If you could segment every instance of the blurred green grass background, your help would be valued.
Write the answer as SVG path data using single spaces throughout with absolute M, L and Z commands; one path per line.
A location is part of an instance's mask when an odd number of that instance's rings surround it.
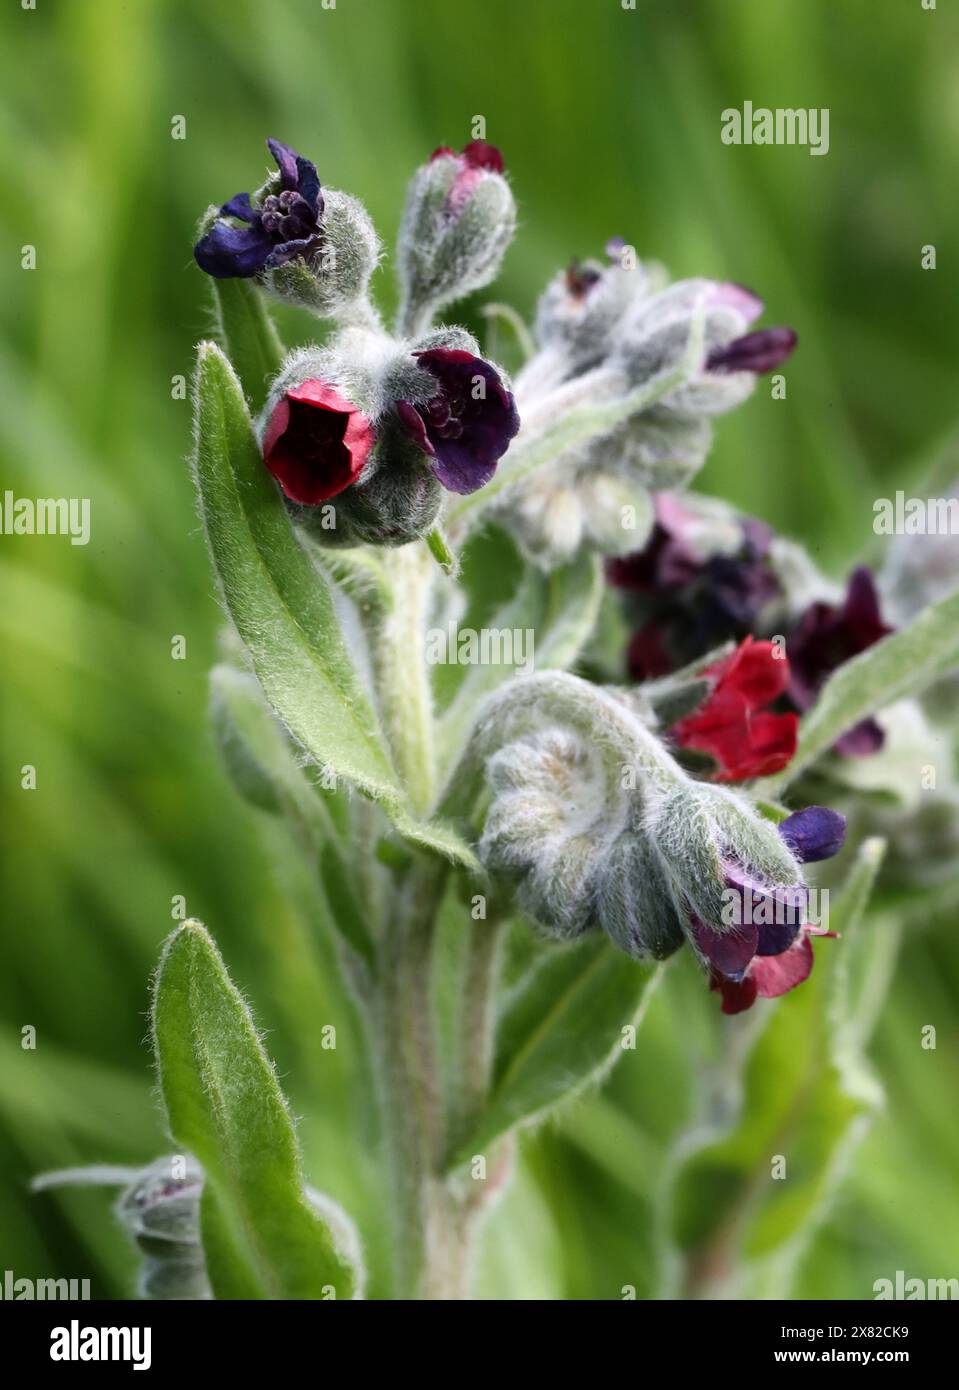
M 521 230 L 494 295 L 527 313 L 555 268 L 621 234 L 676 273 L 738 279 L 764 294 L 768 321 L 794 324 L 802 344 L 789 369 L 788 407 L 762 393 L 719 427 L 717 448 L 699 482 L 800 537 L 838 574 L 871 541 L 872 499 L 918 479 L 955 413 L 959 116 L 959 30 L 954 12 L 863 0 L 640 0 L 632 13 L 615 0 L 343 0 L 330 10 L 315 0 L 43 0 L 26 12 L 10 0 L 0 22 L 3 69 L 2 486 L 16 494 L 90 497 L 94 532 L 86 549 L 57 538 L 0 536 L 3 657 L 3 941 L 0 974 L 0 1270 L 91 1277 L 96 1296 L 128 1294 L 135 1265 L 97 1192 L 31 1199 L 24 1186 L 36 1170 L 79 1162 L 148 1160 L 163 1148 L 145 1041 L 148 980 L 177 895 L 212 928 L 239 983 L 251 993 L 302 1123 L 311 1177 L 353 1205 L 375 1202 L 376 1164 L 358 1163 L 347 1126 L 366 1125 L 349 1017 L 322 949 L 284 891 L 297 874 L 282 845 L 265 843 L 221 775 L 205 724 L 206 680 L 220 619 L 188 477 L 189 403 L 171 397 L 171 378 L 190 374 L 193 345 L 210 327 L 206 285 L 190 259 L 193 224 L 204 206 L 259 183 L 271 134 L 314 157 L 324 181 L 362 196 L 389 244 L 410 170 L 438 143 L 464 144 L 477 113 L 505 153 L 520 205 Z M 516 1187 L 492 1222 L 480 1289 L 506 1297 L 619 1297 L 623 1284 L 651 1290 L 651 1206 L 669 1139 L 688 1114 L 698 1046 L 685 988 L 681 970 L 657 999 L 638 1051 L 561 1125 L 529 1143 Z M 811 1297 L 861 1298 L 898 1268 L 926 1277 L 959 1274 L 957 944 L 950 922 L 923 933 L 915 922 L 876 1044 L 890 1100 L 805 1266 L 800 1291 Z M 720 111 L 749 99 L 758 105 L 830 108 L 830 153 L 720 144 Z M 309 1046 L 306 1031 L 331 1021 L 343 1031 L 336 1053 Z M 938 1052 L 920 1050 L 919 1028 L 939 1024 Z M 310 328 L 290 310 L 282 323 L 291 342 Z M 919 269 L 924 244 L 937 245 L 938 270 Z M 20 270 L 22 245 L 37 246 L 37 270 Z M 23 765 L 37 766 L 37 790 L 19 789 Z M 25 1024 L 37 1027 L 36 1051 L 19 1046 Z M 173 636 L 186 637 L 187 660 L 171 660 Z M 388 262 L 378 278 L 386 302 L 394 296 Z M 186 117 L 187 139 L 170 138 L 176 115 Z

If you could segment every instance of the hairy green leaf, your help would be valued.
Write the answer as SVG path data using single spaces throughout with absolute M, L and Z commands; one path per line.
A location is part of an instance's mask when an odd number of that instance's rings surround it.
M 459 1149 L 454 1162 L 460 1164 L 517 1125 L 528 1124 L 604 1075 L 621 1055 L 627 1038 L 622 1029 L 639 1023 L 646 1004 L 662 973 L 662 967 L 639 965 L 598 934 L 568 948 L 552 950 L 507 999 L 497 1030 L 495 1069 L 490 1098 L 474 1132 Z
M 824 685 L 814 706 L 801 720 L 797 753 L 783 773 L 761 784 L 763 794 L 773 794 L 792 781 L 855 724 L 908 696 L 918 694 L 935 681 L 959 668 L 959 591 L 925 609 L 910 624 L 842 664 Z
M 211 1284 L 218 1298 L 318 1299 L 353 1296 L 358 1274 L 337 1249 L 328 1228 L 305 1193 L 299 1150 L 290 1113 L 247 1006 L 233 984 L 212 939 L 200 922 L 188 921 L 167 940 L 156 977 L 152 1021 L 157 1068 L 172 1138 L 199 1160 L 206 1172 L 200 1224 Z

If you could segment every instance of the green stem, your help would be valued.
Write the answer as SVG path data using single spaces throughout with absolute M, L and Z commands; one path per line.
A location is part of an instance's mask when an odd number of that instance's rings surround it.
M 380 710 L 398 771 L 404 782 L 416 812 L 427 813 L 432 803 L 435 780 L 435 756 L 431 680 L 425 656 L 425 635 L 428 621 L 430 590 L 435 572 L 432 557 L 426 548 L 415 543 L 387 552 L 384 558 L 392 592 L 392 604 L 377 616 L 373 643 Z
M 471 1263 L 472 1211 L 460 1184 L 443 1176 L 448 1128 L 433 1008 L 433 956 L 435 921 L 447 874 L 447 865 L 424 858 L 411 869 L 385 935 L 381 957 L 379 1006 L 371 1018 L 380 1075 L 381 1100 L 392 1184 L 395 1273 L 394 1296 L 399 1299 L 449 1300 L 467 1298 Z
M 504 919 L 472 923 L 465 969 L 458 1052 L 458 1075 L 456 1079 L 456 1122 L 452 1148 L 459 1148 L 475 1125 L 488 1097 L 493 1070 L 496 1016 L 496 993 L 500 975 L 501 951 L 506 923 Z

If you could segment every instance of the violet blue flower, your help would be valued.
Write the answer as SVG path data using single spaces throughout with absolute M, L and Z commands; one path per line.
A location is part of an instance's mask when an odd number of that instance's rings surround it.
M 276 140 L 268 139 L 267 144 L 279 167 L 280 191 L 265 198 L 261 207 L 253 207 L 249 193 L 238 193 L 220 208 L 221 218 L 233 218 L 247 225 L 239 227 L 219 219 L 194 247 L 194 255 L 200 268 L 215 278 L 250 277 L 300 258 L 308 261 L 319 249 L 322 242 L 321 223 L 324 201 L 316 168 L 312 162 Z

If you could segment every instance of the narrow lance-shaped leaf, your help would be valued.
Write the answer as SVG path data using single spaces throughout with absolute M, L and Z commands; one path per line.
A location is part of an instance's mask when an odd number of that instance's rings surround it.
M 404 836 L 420 845 L 475 869 L 475 855 L 454 831 L 418 823 L 386 751 L 373 711 L 360 685 L 341 633 L 327 579 L 298 542 L 278 490 L 263 466 L 239 383 L 228 361 L 214 344 L 200 345 L 196 381 L 196 475 L 201 508 L 213 561 L 229 611 L 272 709 L 316 764 L 344 778 L 381 803 Z
M 959 591 L 926 608 L 910 624 L 842 664 L 823 686 L 812 709 L 802 718 L 796 755 L 782 774 L 761 784 L 764 794 L 776 792 L 793 780 L 855 724 L 908 696 L 918 694 L 931 684 L 959 667 Z
M 268 811 L 285 811 L 300 831 L 307 850 L 315 855 L 315 864 L 334 924 L 346 943 L 371 965 L 374 951 L 362 908 L 351 883 L 340 833 L 331 816 L 332 795 L 311 784 L 309 771 L 298 763 L 295 749 L 263 699 L 254 677 L 223 663 L 211 671 L 211 712 L 221 750 L 236 786 L 255 806 Z
M 229 610 L 269 701 L 289 729 L 321 766 L 327 764 L 372 795 L 396 804 L 403 795 L 377 734 L 375 719 L 355 675 L 342 637 L 328 586 L 297 541 L 276 486 L 264 468 L 236 375 L 214 344 L 200 346 L 196 385 L 197 440 L 196 471 L 201 507 L 213 560 Z
M 488 1104 L 474 1131 L 459 1148 L 453 1164 L 463 1163 L 515 1126 L 528 1124 L 603 1075 L 623 1053 L 625 1026 L 638 1026 L 647 1003 L 662 974 L 662 966 L 641 966 L 597 934 L 574 946 L 549 952 L 507 1001 L 498 1026 L 493 1084 Z
M 200 923 L 190 920 L 168 939 L 157 974 L 152 1015 L 153 1035 L 160 1084 L 172 1138 L 201 1162 L 205 1175 L 201 1212 L 201 1231 L 211 1285 L 218 1298 L 320 1299 L 353 1297 L 358 1273 L 337 1248 L 328 1228 L 305 1193 L 298 1146 L 289 1110 L 244 1000 L 237 991 L 210 936 Z

